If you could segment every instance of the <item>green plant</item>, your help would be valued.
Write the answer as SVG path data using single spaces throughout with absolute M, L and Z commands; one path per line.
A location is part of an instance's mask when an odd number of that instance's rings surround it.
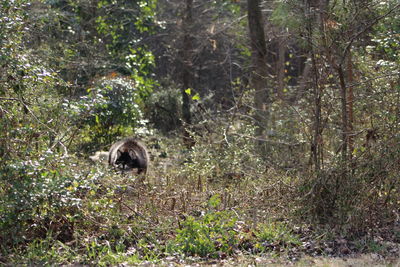
M 356 248 L 360 251 L 364 253 L 379 253 L 385 250 L 386 246 L 370 237 L 364 237 L 354 242 Z
M 77 125 L 84 125 L 81 135 L 83 139 L 89 147 L 97 149 L 103 145 L 108 145 L 113 142 L 117 137 L 135 134 L 143 135 L 148 133 L 146 126 L 147 120 L 144 119 L 143 111 L 143 101 L 140 95 L 140 91 L 136 87 L 136 82 L 130 78 L 118 77 L 106 77 L 99 80 L 94 87 L 88 90 L 89 94 L 80 98 L 79 102 L 66 102 L 65 105 L 71 111 L 72 119 L 77 121 Z
M 185 164 L 184 172 L 190 177 L 194 176 L 197 180 L 197 176 L 206 177 L 215 181 L 227 181 L 222 179 L 231 176 L 238 176 L 242 178 L 246 176 L 248 172 L 260 174 L 265 170 L 265 162 L 256 153 L 254 149 L 254 140 L 246 137 L 250 136 L 255 128 L 243 121 L 235 121 L 230 125 L 226 125 L 221 117 L 214 120 L 204 127 L 213 131 L 210 136 L 202 137 L 195 134 L 196 144 L 191 150 L 190 159 Z
M 77 165 L 75 157 L 67 157 L 48 151 L 39 158 L 26 161 L 17 159 L 5 161 L 0 170 L 0 236 L 3 248 L 29 242 L 38 238 L 44 238 L 50 230 L 54 239 L 66 242 L 74 239 L 74 225 L 84 217 L 81 208 L 85 204 L 84 200 L 99 190 L 98 180 L 103 174 L 90 171 L 84 172 L 71 166 Z
M 181 107 L 182 103 L 181 98 L 181 93 L 177 86 L 172 85 L 174 88 L 156 88 L 150 96 L 146 99 L 145 104 L 145 110 L 146 116 L 155 128 L 158 129 L 164 133 L 168 133 L 177 129 L 181 126 Z
M 23 253 L 19 252 L 15 258 L 15 263 L 22 264 L 47 266 L 57 264 L 67 264 L 76 261 L 78 256 L 73 249 L 61 242 L 53 239 L 51 233 L 44 239 L 36 239 L 32 242 L 24 249 Z
M 278 222 L 273 222 L 269 223 L 259 224 L 255 230 L 254 234 L 255 234 L 257 242 L 254 246 L 262 251 L 272 249 L 276 246 L 283 247 L 288 247 L 297 246 L 301 244 L 300 240 L 298 236 L 292 233 L 292 231 L 288 228 L 286 224 Z
M 191 216 L 187 217 L 181 224 L 181 228 L 177 230 L 177 234 L 175 238 L 167 247 L 167 252 L 178 252 L 188 256 L 195 256 L 216 258 L 222 253 L 230 255 L 237 246 L 238 242 L 235 227 L 236 219 L 233 213 L 226 211 L 215 211 L 211 210 L 203 216 L 197 219 Z M 219 204 L 214 197 L 209 206 L 214 207 Z

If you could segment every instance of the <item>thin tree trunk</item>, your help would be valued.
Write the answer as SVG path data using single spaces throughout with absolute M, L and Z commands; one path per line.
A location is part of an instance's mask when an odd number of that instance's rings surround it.
M 347 137 L 348 142 L 349 158 L 350 163 L 352 160 L 352 156 L 354 148 L 353 130 L 353 124 L 354 120 L 353 115 L 353 103 L 354 99 L 353 90 L 353 85 L 354 81 L 352 57 L 351 50 L 350 50 L 347 57 L 347 80 L 348 84 L 347 93 L 347 116 L 348 120 L 347 131 L 348 136 Z
M 263 20 L 260 5 L 260 0 L 247 0 L 248 8 L 248 18 L 250 41 L 251 42 L 252 58 L 251 85 L 255 91 L 254 96 L 254 104 L 255 112 L 254 116 L 255 122 L 255 134 L 256 138 L 263 138 L 266 134 L 269 117 L 268 111 L 270 103 L 267 79 L 267 54 Z M 264 147 L 260 142 L 256 145 L 260 148 Z M 265 152 L 265 149 L 261 149 L 261 152 Z
M 343 68 L 340 64 L 337 69 L 339 78 L 340 86 L 341 107 L 342 119 L 342 150 L 341 148 L 342 154 L 342 160 L 345 167 L 347 165 L 347 161 L 348 139 L 347 140 L 348 133 L 348 119 L 347 114 L 348 116 L 347 109 L 347 91 L 343 69 Z
M 192 13 L 193 5 L 193 0 L 185 0 L 185 10 L 183 14 L 183 18 L 182 22 L 184 35 L 183 38 L 183 45 L 182 58 L 183 62 L 182 77 L 182 86 L 181 90 L 182 98 L 182 112 L 184 124 L 183 126 L 184 136 L 184 143 L 188 146 L 193 145 L 193 141 L 187 128 L 191 125 L 190 99 L 188 94 L 186 92 L 187 89 L 193 87 L 193 64 L 192 59 L 193 45 L 191 32 L 193 24 L 193 17 Z
M 282 37 L 281 37 L 279 41 L 278 54 L 278 71 L 277 80 L 278 78 L 277 94 L 280 99 L 283 99 L 284 84 L 285 72 L 285 62 L 286 44 L 287 46 L 286 37 L 284 36 Z
M 308 60 L 311 56 L 310 52 L 309 54 L 308 52 L 306 61 L 305 61 L 303 70 L 298 82 L 298 89 L 296 94 L 293 98 L 292 102 L 294 103 L 298 101 L 306 92 L 309 89 L 310 85 L 310 81 L 311 71 L 313 67 L 313 62 L 312 60 Z M 311 43 L 307 45 L 310 47 Z
M 321 103 L 322 99 L 322 90 L 320 84 L 320 74 L 318 69 L 318 65 L 316 55 L 318 52 L 313 45 L 313 27 L 311 19 L 308 24 L 308 48 L 310 52 L 311 60 L 311 65 L 313 81 L 312 84 L 313 89 L 314 105 L 313 131 L 313 135 L 311 143 L 311 156 L 312 162 L 314 166 L 314 170 L 317 178 L 319 178 L 321 167 L 322 147 L 322 130 L 321 115 L 322 107 Z M 310 1 L 307 1 L 306 13 L 306 17 L 311 17 L 311 14 L 314 12 L 315 4 Z M 319 23 L 320 27 L 323 23 L 320 21 Z M 319 17 L 318 19 L 320 20 L 323 18 Z M 320 28 L 321 32 L 324 28 Z
M 321 149 L 322 141 L 321 116 L 321 109 L 322 111 L 321 103 L 321 99 L 322 93 L 321 88 L 319 85 L 319 74 L 315 54 L 313 50 L 312 50 L 311 54 L 312 60 L 314 82 L 313 80 L 314 105 L 314 131 L 312 145 L 311 149 L 312 151 L 312 156 L 316 174 L 319 175 L 321 168 L 321 158 L 322 153 Z

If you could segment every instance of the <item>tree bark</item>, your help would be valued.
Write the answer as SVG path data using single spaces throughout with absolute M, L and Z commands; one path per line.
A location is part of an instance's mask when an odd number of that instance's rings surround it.
M 185 0 L 185 10 L 183 13 L 182 23 L 183 31 L 183 43 L 182 58 L 183 62 L 182 75 L 182 89 L 181 87 L 182 103 L 183 127 L 184 143 L 189 147 L 193 145 L 193 141 L 187 128 L 191 125 L 190 99 L 188 93 L 187 95 L 186 90 L 193 87 L 193 64 L 192 60 L 193 46 L 193 38 L 191 34 L 193 23 L 193 0 Z
M 341 148 L 342 154 L 342 159 L 345 167 L 347 164 L 347 158 L 348 138 L 347 140 L 348 132 L 348 123 L 347 102 L 346 104 L 347 98 L 347 91 L 343 69 L 343 68 L 340 64 L 337 69 L 339 78 L 340 86 L 341 107 L 342 119 L 342 150 Z
M 270 101 L 269 90 L 267 82 L 267 54 L 264 27 L 260 4 L 260 0 L 247 0 L 248 8 L 248 21 L 252 55 L 251 78 L 251 87 L 255 90 L 254 97 L 254 104 L 255 112 L 254 116 L 255 124 L 255 137 L 262 140 L 265 136 L 267 131 L 269 116 L 269 109 Z M 259 141 L 257 145 L 260 148 L 264 147 Z M 261 149 L 261 152 L 265 152 L 265 149 Z
M 319 67 L 321 64 L 317 61 L 318 59 L 316 55 L 321 53 L 321 47 L 316 47 L 313 45 L 314 31 L 313 21 L 316 21 L 318 23 L 319 31 L 322 32 L 321 36 L 323 36 L 323 12 L 320 12 L 318 17 L 314 10 L 318 6 L 320 9 L 324 7 L 323 1 L 317 3 L 310 0 L 306 2 L 306 12 L 305 16 L 309 18 L 313 18 L 313 20 L 310 19 L 307 26 L 308 29 L 307 34 L 308 48 L 310 52 L 311 63 L 309 67 L 312 71 L 312 81 L 314 109 L 313 128 L 313 134 L 311 144 L 311 161 L 314 166 L 314 170 L 317 178 L 319 178 L 322 162 L 323 161 L 322 156 L 322 143 L 323 145 L 322 136 L 322 120 L 321 116 L 322 112 L 322 96 L 323 92 L 320 83 L 320 74 Z M 308 67 L 306 65 L 305 69 Z
M 354 131 L 353 126 L 354 119 L 353 114 L 353 103 L 354 99 L 353 88 L 354 79 L 353 70 L 352 55 L 350 50 L 347 56 L 347 81 L 348 85 L 347 92 L 347 117 L 348 121 L 347 130 L 348 135 L 347 137 L 349 153 L 349 160 L 351 163 L 354 148 L 354 144 L 353 131 Z
M 322 153 L 322 135 L 321 116 L 322 106 L 321 104 L 322 92 L 321 88 L 319 84 L 319 73 L 316 60 L 315 52 L 313 48 L 311 48 L 312 70 L 313 68 L 313 83 L 314 105 L 314 130 L 312 143 L 311 150 L 315 171 L 318 176 L 321 169 Z M 310 46 L 312 47 L 312 45 L 310 42 Z M 309 41 L 311 42 L 311 39 Z
M 278 98 L 283 99 L 284 95 L 284 91 L 285 65 L 285 56 L 287 48 L 287 43 L 286 36 L 282 36 L 279 40 L 278 55 L 278 60 L 277 65 L 278 63 L 278 71 L 277 78 L 278 82 L 277 91 Z

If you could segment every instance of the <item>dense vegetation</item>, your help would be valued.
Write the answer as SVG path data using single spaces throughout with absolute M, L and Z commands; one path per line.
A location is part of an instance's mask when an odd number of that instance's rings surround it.
M 384 256 L 398 255 L 400 247 L 400 5 L 397 0 L 306 0 L 271 1 L 247 0 L 199 1 L 194 0 L 1 0 L 0 8 L 0 264 L 71 264 L 108 265 L 171 262 L 197 262 L 210 259 L 225 260 L 257 256 L 295 260 L 305 255 L 341 256 L 356 253 L 379 253 Z M 98 151 L 107 151 L 113 142 L 127 136 L 134 136 L 146 142 L 151 158 L 151 168 L 144 182 L 133 175 L 122 175 L 105 164 L 91 162 L 88 157 Z

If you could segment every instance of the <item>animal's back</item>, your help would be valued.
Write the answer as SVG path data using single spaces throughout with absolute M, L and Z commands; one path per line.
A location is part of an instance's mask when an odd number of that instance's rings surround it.
M 121 140 L 115 143 L 110 147 L 108 161 L 110 165 L 114 165 L 114 164 L 117 159 L 117 152 L 119 148 L 123 143 L 124 145 L 124 140 Z

